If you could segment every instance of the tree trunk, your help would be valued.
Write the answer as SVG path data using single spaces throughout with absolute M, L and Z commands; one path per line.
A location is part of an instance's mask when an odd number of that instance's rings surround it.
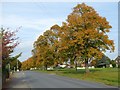
M 47 70 L 47 65 L 45 65 L 45 70 Z
M 47 70 L 47 65 L 45 63 L 43 69 L 46 70 Z
M 86 59 L 85 59 L 85 67 L 86 73 L 87 73 L 91 72 L 89 70 L 88 60 Z
M 75 62 L 75 68 L 77 72 L 77 62 Z
M 75 68 L 77 72 L 77 64 L 76 55 L 74 58 L 75 64 Z

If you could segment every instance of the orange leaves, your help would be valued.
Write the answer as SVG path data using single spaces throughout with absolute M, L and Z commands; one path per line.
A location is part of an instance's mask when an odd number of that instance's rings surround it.
M 68 46 L 64 46 L 64 47 L 61 48 L 63 49 L 68 49 Z
M 110 47 L 108 48 L 104 48 L 112 51 L 114 51 L 115 47 L 114 46 L 114 41 L 113 40 L 109 40 L 108 36 L 106 35 L 103 36 L 103 41 L 107 47 Z
M 87 57 L 92 58 L 93 57 L 98 59 L 99 57 L 99 59 L 102 58 L 103 53 L 96 48 L 90 47 L 88 51 Z
M 104 31 L 109 32 L 111 31 L 107 29 Z
M 29 69 L 33 67 L 34 67 L 34 61 L 33 57 L 31 57 L 26 60 L 27 61 L 22 62 L 22 69 L 24 70 Z
M 79 15 L 75 14 L 71 14 L 70 16 L 69 14 L 67 21 L 70 23 L 67 25 L 71 26 L 75 25 L 73 26 L 80 24 L 81 24 L 82 20 L 82 19 Z
M 61 62 L 55 60 L 63 60 L 63 58 L 66 60 L 71 59 L 69 58 L 73 59 L 74 57 L 79 58 L 81 57 L 83 61 L 83 59 L 97 58 L 101 58 L 102 57 L 102 53 L 106 51 L 107 50 L 114 50 L 114 42 L 111 40 L 109 38 L 106 33 L 110 32 L 110 30 L 108 29 L 112 28 L 106 18 L 99 16 L 99 15 L 92 7 L 85 5 L 87 4 L 81 3 L 83 4 L 78 4 L 77 6 L 73 8 L 73 12 L 67 17 L 67 21 L 62 23 L 62 26 L 58 26 L 57 24 L 53 25 L 50 30 L 48 30 L 42 35 L 38 38 L 34 45 L 36 49 L 37 53 L 37 59 L 40 59 L 36 62 L 41 62 L 44 64 L 50 62 Z M 54 57 L 51 59 L 52 55 Z
M 73 8 L 73 13 L 80 13 L 80 15 L 86 13 L 88 13 L 94 11 L 94 9 L 92 7 L 88 6 L 84 3 L 80 4 L 77 5 L 77 6 Z
M 106 34 L 107 33 L 111 31 L 109 30 L 111 27 L 105 17 L 101 17 L 92 7 L 90 7 L 83 3 L 84 4 L 79 4 L 75 7 L 74 8 L 72 13 L 68 16 L 67 23 L 65 25 L 65 29 L 64 27 L 62 28 L 64 33 L 64 37 L 61 37 L 62 40 L 65 45 L 65 47 L 68 46 L 68 49 L 74 46 L 74 53 L 76 53 L 77 55 L 78 51 L 80 56 L 81 56 L 80 52 L 82 52 L 85 57 L 97 57 L 101 58 L 103 50 L 104 51 L 109 50 L 113 50 L 114 48 L 114 44 L 111 39 L 110 41 L 108 37 Z M 73 38 L 70 39 L 65 39 L 69 37 L 68 36 Z M 80 50 L 80 51 L 77 50 L 81 49 Z M 70 44 L 69 46 L 67 45 Z
M 77 41 L 78 40 L 73 40 L 68 43 L 72 44 L 75 44 Z
M 98 52 L 97 59 L 101 59 L 103 55 L 103 53 L 102 52 Z

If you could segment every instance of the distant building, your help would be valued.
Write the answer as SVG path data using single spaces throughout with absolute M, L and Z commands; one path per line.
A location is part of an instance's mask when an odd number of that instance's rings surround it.
M 119 56 L 114 60 L 116 61 L 116 65 L 119 66 L 120 64 L 120 56 Z

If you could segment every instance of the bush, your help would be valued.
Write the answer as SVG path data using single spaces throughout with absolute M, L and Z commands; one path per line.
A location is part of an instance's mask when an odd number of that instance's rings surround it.
M 116 64 L 114 63 L 112 65 L 114 69 L 116 66 Z

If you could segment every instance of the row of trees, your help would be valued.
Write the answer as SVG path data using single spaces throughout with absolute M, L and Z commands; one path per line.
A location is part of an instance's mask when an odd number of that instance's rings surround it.
M 31 68 L 35 68 L 36 67 L 36 63 L 34 59 L 33 61 L 33 57 L 31 57 L 26 60 L 27 61 L 22 62 L 22 68 L 21 66 L 22 70 L 29 70 Z
M 3 80 L 2 78 L 3 82 L 4 82 L 6 78 L 9 78 L 9 75 L 10 65 L 12 70 L 14 66 L 15 67 L 14 61 L 15 62 L 16 62 L 19 56 L 20 58 L 21 54 L 21 53 L 13 57 L 11 55 L 13 52 L 15 47 L 17 47 L 19 43 L 18 41 L 18 37 L 16 37 L 16 32 L 19 30 L 13 31 L 11 31 L 10 28 L 5 28 L 1 27 L 0 30 L 0 46 L 1 44 L 0 51 L 0 59 L 2 63 L 2 68 Z M 19 62 L 19 66 L 20 64 L 22 62 Z
M 57 66 L 58 64 L 62 64 L 63 62 L 67 62 L 69 59 L 71 64 L 75 65 L 75 66 L 77 70 L 77 62 L 79 62 L 80 61 L 85 63 L 86 72 L 89 72 L 88 65 L 92 60 L 96 60 L 102 58 L 104 51 L 105 53 L 107 49 L 108 50 L 111 52 L 115 51 L 114 50 L 114 44 L 113 40 L 110 40 L 107 34 L 110 30 L 112 27 L 106 19 L 105 17 L 101 17 L 92 7 L 85 5 L 87 4 L 81 3 L 83 4 L 78 4 L 78 5 L 74 7 L 72 13 L 69 15 L 68 16 L 66 21 L 61 24 L 63 25 L 60 26 L 56 24 L 51 27 L 50 30 L 45 31 L 42 36 L 41 34 L 36 41 L 34 43 L 34 48 L 32 51 L 33 54 L 32 59 L 37 63 L 34 63 L 35 66 L 40 67 L 44 66 L 47 69 L 48 66 Z
M 101 68 L 106 67 L 104 68 L 109 67 L 114 67 L 112 68 L 118 67 L 118 63 L 116 62 L 119 60 L 112 60 L 108 57 L 105 55 L 103 55 L 101 59 L 97 60 L 97 59 L 92 60 L 89 64 L 90 67 L 94 66 L 96 68 Z M 37 69 L 38 68 L 44 69 L 45 68 L 41 66 L 45 66 L 40 64 L 42 62 L 36 62 L 36 60 L 32 57 L 31 57 L 26 60 L 27 61 L 22 62 L 22 68 L 21 66 L 22 70 L 23 70 Z M 84 67 L 84 62 L 81 62 L 80 59 L 77 63 L 77 66 L 80 67 Z M 71 63 L 71 69 L 73 67 L 74 63 Z M 58 65 L 54 65 L 54 64 L 51 66 L 55 67 Z M 68 63 L 65 64 L 68 65 Z M 58 63 L 61 64 L 63 63 Z

